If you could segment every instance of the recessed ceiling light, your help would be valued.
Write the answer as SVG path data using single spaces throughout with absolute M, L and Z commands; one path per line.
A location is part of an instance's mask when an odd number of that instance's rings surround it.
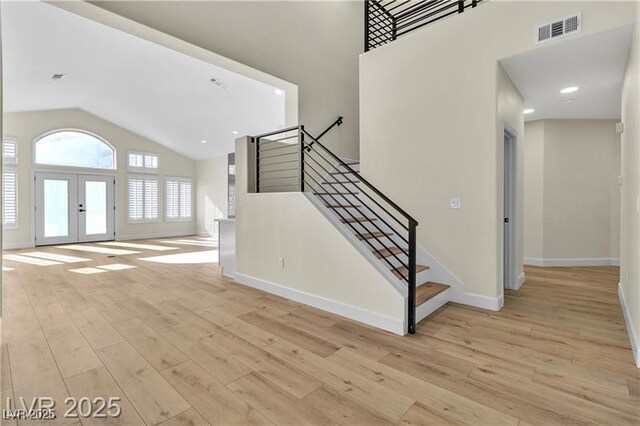
M 276 95 L 282 95 L 284 92 L 280 89 L 275 89 L 274 91 Z
M 239 132 L 235 130 L 231 132 L 234 134 L 238 134 Z
M 524 109 L 523 112 L 525 114 L 530 114 L 534 112 L 536 110 L 532 109 L 528 108 L 530 109 Z
M 201 140 L 202 145 L 203 144 L 207 144 L 207 141 L 205 140 Z
M 573 87 L 568 87 L 561 90 L 560 93 L 563 94 L 567 94 L 577 92 L 579 88 L 575 86 L 571 86 Z
M 51 78 L 54 80 L 59 80 L 63 78 L 65 74 L 63 73 L 56 73 L 58 74 L 53 74 Z

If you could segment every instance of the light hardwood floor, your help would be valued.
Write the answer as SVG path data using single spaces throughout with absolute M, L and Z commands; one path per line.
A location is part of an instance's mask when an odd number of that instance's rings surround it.
M 557 424 L 640 424 L 640 375 L 634 364 L 616 291 L 618 268 L 526 268 L 527 281 L 519 292 L 506 291 L 504 308 L 498 313 L 450 304 L 419 325 L 417 335 L 400 337 L 239 285 L 222 277 L 215 263 L 181 263 L 205 257 L 212 247 L 178 242 L 183 239 L 132 242 L 175 248 L 167 251 L 96 244 L 86 246 L 135 251 L 139 253 L 116 252 L 112 254 L 53 247 L 5 251 L 4 274 L 4 317 L 2 321 L 2 398 L 53 396 L 61 407 L 65 397 L 121 397 L 123 416 L 107 424 L 151 424 L 184 425 L 227 424 L 334 424 L 357 425 L 392 424 L 474 424 L 478 425 Z M 153 263 L 141 258 L 186 254 L 174 263 Z M 20 255 L 35 259 L 33 252 L 47 253 L 31 264 L 22 257 L 6 260 L 6 255 Z M 100 269 L 112 264 L 134 266 L 124 270 Z M 46 424 L 74 424 L 78 419 L 60 419 Z M 83 419 L 82 424 L 99 424 L 97 420 Z M 68 264 L 75 258 L 89 259 Z

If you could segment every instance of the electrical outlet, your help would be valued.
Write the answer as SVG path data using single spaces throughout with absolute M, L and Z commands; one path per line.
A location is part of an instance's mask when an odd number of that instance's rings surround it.
M 278 268 L 284 268 L 284 259 L 283 257 L 279 257 L 278 260 Z
M 461 207 L 461 202 L 460 198 L 451 198 L 450 201 L 450 208 L 453 209 L 460 209 Z

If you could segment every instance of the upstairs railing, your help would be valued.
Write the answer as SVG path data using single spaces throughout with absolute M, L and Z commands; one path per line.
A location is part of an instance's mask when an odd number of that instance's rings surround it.
M 408 33 L 451 15 L 462 13 L 469 7 L 475 8 L 482 0 L 365 0 L 365 52 L 388 43 Z
M 322 197 L 327 207 L 333 209 L 342 223 L 349 227 L 355 234 L 389 269 L 392 274 L 407 285 L 408 333 L 415 334 L 416 269 L 416 229 L 418 222 L 366 179 L 347 162 L 340 158 L 318 140 L 331 129 L 343 122 L 341 117 L 318 137 L 314 137 L 301 125 L 252 137 L 253 150 L 255 158 L 255 173 L 253 177 L 255 192 L 310 192 Z

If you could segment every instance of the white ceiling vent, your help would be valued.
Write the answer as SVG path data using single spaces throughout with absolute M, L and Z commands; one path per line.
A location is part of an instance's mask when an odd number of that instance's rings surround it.
M 536 43 L 540 43 L 581 32 L 581 13 L 579 12 L 573 15 L 536 27 Z

